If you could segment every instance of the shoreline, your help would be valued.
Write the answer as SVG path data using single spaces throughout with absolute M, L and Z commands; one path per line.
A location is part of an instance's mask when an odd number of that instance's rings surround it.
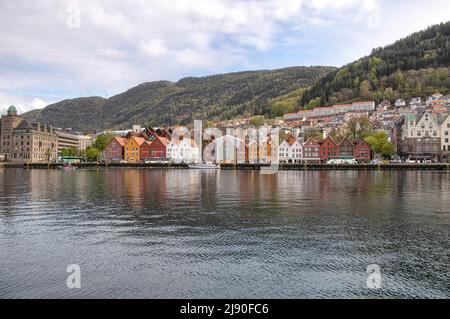
M 431 170 L 450 171 L 450 163 L 429 163 L 425 164 L 406 163 L 402 164 L 280 164 L 278 169 L 283 171 L 290 170 L 295 170 L 299 171 L 308 170 L 414 170 L 418 171 L 423 170 Z M 83 163 L 74 165 L 78 168 L 151 168 L 180 169 L 190 169 L 186 164 L 158 164 L 130 163 Z M 0 163 L 0 168 L 39 169 L 57 169 L 62 165 L 59 163 Z M 261 170 L 261 168 L 269 168 L 268 164 L 221 164 L 221 170 Z

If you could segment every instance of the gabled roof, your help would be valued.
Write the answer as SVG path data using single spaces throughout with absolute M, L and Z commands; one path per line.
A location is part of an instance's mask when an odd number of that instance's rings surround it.
M 356 147 L 356 145 L 361 144 L 370 145 L 362 139 L 355 139 L 354 141 L 353 139 L 353 143 Z
M 338 144 L 341 145 L 345 142 L 350 143 L 348 144 L 352 144 L 352 143 L 349 138 L 345 137 L 344 136 L 344 140 L 343 138 L 342 141 Z
M 118 136 L 116 136 L 112 139 L 115 140 L 120 144 L 120 146 L 124 147 L 126 143 L 127 140 L 125 138 Z
M 170 141 L 167 139 L 163 137 L 157 136 L 156 136 L 155 140 L 159 140 L 164 146 L 168 146 L 167 145 Z
M 144 138 L 136 136 L 132 136 L 131 139 L 132 140 L 133 140 L 140 146 L 146 142 L 146 140 Z

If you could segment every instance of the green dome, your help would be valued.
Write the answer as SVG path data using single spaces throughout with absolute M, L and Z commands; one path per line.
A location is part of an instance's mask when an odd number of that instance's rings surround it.
M 17 114 L 17 110 L 15 106 L 13 105 L 11 105 L 8 109 L 7 113 L 9 114 L 7 115 L 15 115 Z

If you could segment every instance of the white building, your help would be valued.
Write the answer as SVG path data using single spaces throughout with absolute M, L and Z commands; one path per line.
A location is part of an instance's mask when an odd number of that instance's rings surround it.
M 292 137 L 287 140 L 284 140 L 279 146 L 279 159 L 280 163 L 301 163 L 302 161 L 303 153 L 303 149 L 302 144 L 299 140 Z
M 403 99 L 397 99 L 395 102 L 395 107 L 402 107 L 406 106 L 406 101 Z
M 199 148 L 195 142 L 191 139 L 185 138 L 187 139 L 172 139 L 167 145 L 166 150 L 166 157 L 175 163 L 200 163 L 200 152 Z

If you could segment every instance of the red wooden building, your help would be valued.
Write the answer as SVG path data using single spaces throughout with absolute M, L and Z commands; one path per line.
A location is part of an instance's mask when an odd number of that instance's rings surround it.
M 353 151 L 354 145 L 346 136 L 339 144 L 338 150 L 339 148 L 339 154 L 338 154 L 340 158 L 349 158 L 353 157 Z
M 150 153 L 151 155 L 150 148 L 150 147 L 152 143 L 151 141 L 146 141 L 141 145 L 140 150 L 141 154 L 140 155 L 140 160 L 143 161 L 147 160 L 151 158 Z
M 155 136 L 155 139 L 149 144 L 145 143 L 148 144 L 148 157 L 146 158 L 157 159 L 161 159 L 165 160 L 167 158 L 166 155 L 166 149 L 167 145 L 169 142 L 169 140 L 163 137 L 157 136 Z
M 124 159 L 124 148 L 126 143 L 126 139 L 121 137 L 116 136 L 112 138 L 105 148 L 104 153 L 105 160 L 108 162 L 119 162 Z
M 339 157 L 339 149 L 338 145 L 334 140 L 334 139 L 329 136 L 327 138 L 320 142 L 320 157 L 322 162 L 325 162 L 330 159 L 334 159 Z
M 321 159 L 320 158 L 320 149 L 321 145 L 315 140 L 311 138 L 310 137 L 303 145 L 303 161 L 307 163 L 320 163 Z
M 372 159 L 372 151 L 370 145 L 365 142 L 364 140 L 360 139 L 352 141 L 354 145 L 353 152 L 353 157 L 360 163 L 367 163 L 371 161 Z

